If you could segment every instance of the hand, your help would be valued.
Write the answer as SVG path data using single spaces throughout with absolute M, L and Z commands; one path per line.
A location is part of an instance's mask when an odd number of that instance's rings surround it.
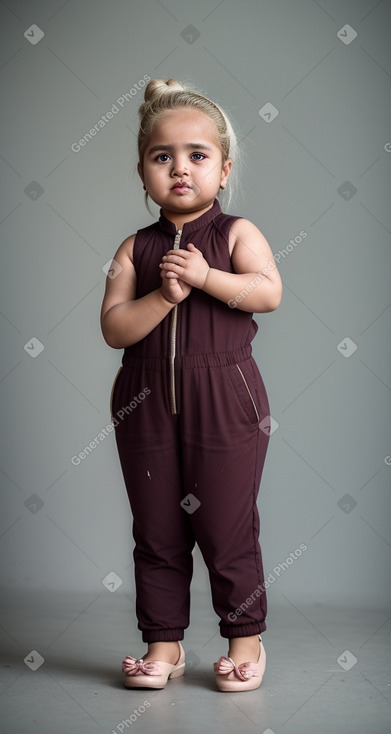
M 164 298 L 172 303 L 176 304 L 184 300 L 191 292 L 191 286 L 179 279 L 177 275 L 161 270 L 162 283 L 161 287 L 161 291 Z
M 189 243 L 186 249 L 169 250 L 165 256 L 163 256 L 162 261 L 159 266 L 164 273 L 166 273 L 166 277 L 173 278 L 179 278 L 186 284 L 202 289 L 205 283 L 210 267 L 204 258 L 202 253 L 193 243 Z

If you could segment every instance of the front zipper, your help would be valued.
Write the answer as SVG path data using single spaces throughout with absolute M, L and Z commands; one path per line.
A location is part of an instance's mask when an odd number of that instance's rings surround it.
M 169 376 L 170 400 L 171 414 L 178 414 L 176 403 L 175 386 L 175 368 L 174 366 L 176 350 L 176 341 L 177 321 L 178 303 L 172 308 L 169 331 Z M 179 248 L 182 232 L 182 230 L 178 230 L 175 236 L 173 248 L 174 250 Z
M 236 366 L 241 376 L 246 388 L 253 405 L 257 418 L 258 423 L 260 419 L 257 407 L 253 398 L 247 382 L 241 369 L 239 365 L 237 363 Z

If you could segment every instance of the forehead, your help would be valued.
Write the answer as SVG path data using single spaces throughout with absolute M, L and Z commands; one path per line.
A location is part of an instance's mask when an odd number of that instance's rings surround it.
M 184 142 L 188 140 L 204 140 L 220 147 L 219 145 L 217 128 L 213 120 L 205 113 L 201 110 L 193 108 L 180 108 L 173 110 L 167 110 L 159 122 L 153 129 L 150 139 L 150 143 L 158 141 L 163 142 L 171 141 L 177 142 Z

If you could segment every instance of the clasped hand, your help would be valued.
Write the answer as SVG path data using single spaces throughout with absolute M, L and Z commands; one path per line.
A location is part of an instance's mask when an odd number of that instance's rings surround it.
M 202 253 L 193 243 L 189 243 L 186 249 L 169 250 L 165 256 L 163 256 L 162 261 L 159 266 L 163 272 L 161 277 L 180 279 L 192 287 L 203 288 L 210 268 Z

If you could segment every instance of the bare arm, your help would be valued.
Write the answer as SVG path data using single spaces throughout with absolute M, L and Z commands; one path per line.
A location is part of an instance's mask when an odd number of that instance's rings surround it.
M 231 258 L 235 273 L 229 273 L 212 268 L 209 269 L 203 288 L 205 292 L 227 303 L 230 307 L 249 312 L 261 313 L 275 310 L 280 303 L 282 295 L 282 281 L 276 266 L 271 248 L 263 235 L 254 224 L 244 219 L 238 219 L 232 226 L 230 236 L 234 238 L 234 243 Z
M 135 235 L 130 235 L 120 246 L 115 254 L 114 259 L 122 269 L 114 278 L 107 277 L 105 293 L 101 309 L 100 323 L 103 336 L 108 345 L 117 349 L 122 349 L 138 342 L 151 332 L 165 317 L 172 309 L 175 304 L 166 298 L 161 288 L 151 292 L 143 297 L 135 300 L 136 286 L 136 274 L 132 259 Z

